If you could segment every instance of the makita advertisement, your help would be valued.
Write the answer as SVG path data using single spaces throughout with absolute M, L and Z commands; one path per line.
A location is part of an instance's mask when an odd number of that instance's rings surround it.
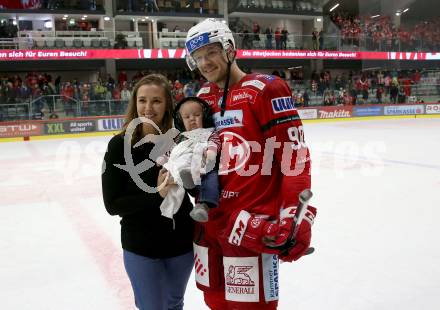
M 336 106 L 334 107 L 322 107 L 318 109 L 318 117 L 321 119 L 346 118 L 348 118 L 352 117 L 352 108 L 351 106 L 347 107 L 348 106 Z

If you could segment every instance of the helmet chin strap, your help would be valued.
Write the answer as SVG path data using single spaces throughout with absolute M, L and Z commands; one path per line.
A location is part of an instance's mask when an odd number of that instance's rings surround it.
M 230 74 L 232 62 L 234 60 L 235 56 L 234 54 L 234 57 L 231 62 L 229 55 L 229 51 L 227 54 L 228 63 L 227 61 L 227 67 L 226 78 L 225 82 L 223 95 L 221 105 L 220 107 L 221 111 L 221 117 L 223 117 L 225 113 L 226 109 L 226 104 L 228 92 L 230 76 Z

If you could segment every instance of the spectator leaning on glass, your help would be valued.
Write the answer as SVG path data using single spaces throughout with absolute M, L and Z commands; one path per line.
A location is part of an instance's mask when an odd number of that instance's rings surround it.
M 212 116 L 222 144 L 219 172 L 221 195 L 218 207 L 210 210 L 208 222 L 196 224 L 195 240 L 196 276 L 197 286 L 203 291 L 206 304 L 213 310 L 272 310 L 277 308 L 278 290 L 278 257 L 285 261 L 297 260 L 306 253 L 311 241 L 311 228 L 316 210 L 312 207 L 306 208 L 306 219 L 300 223 L 295 243 L 291 243 L 292 227 L 295 221 L 294 217 L 299 201 L 299 193 L 311 187 L 310 172 L 310 156 L 305 142 L 302 123 L 292 102 L 292 92 L 283 80 L 275 76 L 263 74 L 246 74 L 238 66 L 235 60 L 236 52 L 234 39 L 231 31 L 223 22 L 213 19 L 207 19 L 189 29 L 186 41 L 188 67 L 193 70 L 197 68 L 208 81 L 198 92 L 198 96 L 209 103 Z
M 192 205 L 186 193 L 178 212 L 174 216 L 174 220 L 161 216 L 160 206 L 169 188 L 165 173 L 153 162 L 160 154 L 155 147 L 160 147 L 160 138 L 170 132 L 173 120 L 173 105 L 170 86 L 164 75 L 152 74 L 141 79 L 134 87 L 122 132 L 112 138 L 109 142 L 103 165 L 102 185 L 104 204 L 109 214 L 121 216 L 121 236 L 125 269 L 131 282 L 137 307 L 142 310 L 173 309 L 183 310 L 183 297 L 193 265 L 192 239 L 193 231 L 193 222 L 189 215 Z M 143 162 L 143 173 L 133 166 Z

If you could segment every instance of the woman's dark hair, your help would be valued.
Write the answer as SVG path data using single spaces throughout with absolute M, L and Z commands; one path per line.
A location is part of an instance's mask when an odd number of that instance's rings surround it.
M 160 74 L 149 74 L 137 82 L 134 87 L 132 93 L 128 106 L 126 115 L 124 123 L 121 134 L 124 135 L 126 131 L 128 126 L 132 120 L 138 118 L 139 116 L 137 112 L 137 94 L 140 87 L 144 85 L 155 85 L 161 87 L 164 91 L 166 102 L 165 101 L 166 107 L 162 122 L 159 126 L 160 130 L 164 133 L 168 131 L 173 125 L 173 99 L 171 90 L 171 86 L 167 78 Z M 136 129 L 132 141 L 132 145 L 141 139 L 142 131 L 142 127 L 140 124 Z

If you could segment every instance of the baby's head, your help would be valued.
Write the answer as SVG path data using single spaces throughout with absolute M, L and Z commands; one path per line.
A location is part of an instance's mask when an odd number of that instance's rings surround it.
M 212 118 L 209 113 L 209 107 L 208 103 L 204 100 L 200 98 L 196 97 L 187 97 L 178 102 L 174 110 L 174 123 L 176 128 L 181 132 L 185 131 L 189 131 L 200 128 L 207 128 L 214 127 L 213 123 Z

